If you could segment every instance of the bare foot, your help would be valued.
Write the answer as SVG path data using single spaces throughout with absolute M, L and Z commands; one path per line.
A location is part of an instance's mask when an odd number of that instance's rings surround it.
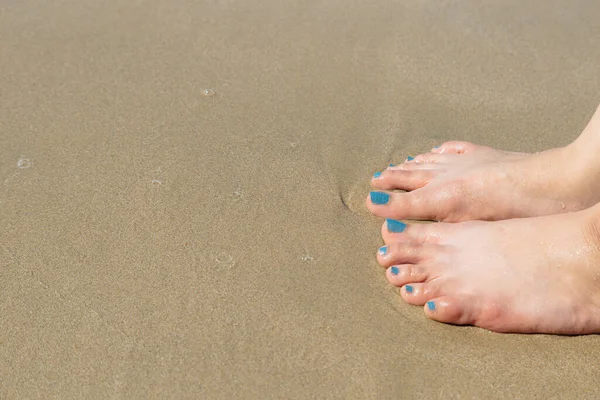
M 580 212 L 524 219 L 516 219 L 494 222 L 472 221 L 453 224 L 443 223 L 406 225 L 390 219 L 383 224 L 382 233 L 386 245 L 377 253 L 379 264 L 387 268 L 386 277 L 393 285 L 401 287 L 401 297 L 411 304 L 423 306 L 428 317 L 441 322 L 463 325 L 472 325 L 499 332 L 574 334 L 600 333 L 600 206 Z
M 371 192 L 366 201 L 367 208 L 374 214 L 381 217 L 400 219 L 423 219 L 452 222 L 471 220 L 495 220 L 546 215 L 585 209 L 600 201 L 600 164 L 596 155 L 600 148 L 600 112 L 596 112 L 585 131 L 576 142 L 568 146 L 533 154 L 506 152 L 465 142 L 448 142 L 403 164 L 391 167 L 373 176 L 372 184 L 378 191 Z M 395 191 L 396 189 L 409 191 L 404 193 Z
M 461 163 L 476 163 L 498 161 L 505 161 L 511 158 L 517 158 L 529 155 L 528 153 L 505 151 L 496 149 L 486 146 L 477 145 L 472 143 L 460 141 L 449 141 L 433 148 L 430 153 L 420 155 L 407 162 L 412 164 L 448 162 Z M 404 169 L 402 165 L 391 168 Z M 412 166 L 407 164 L 406 169 L 410 170 Z M 461 155 L 466 155 L 469 157 L 457 157 Z

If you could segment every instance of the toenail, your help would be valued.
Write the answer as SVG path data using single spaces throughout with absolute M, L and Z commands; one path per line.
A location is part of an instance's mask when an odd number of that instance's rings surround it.
M 427 301 L 427 306 L 430 311 L 435 311 L 435 303 L 433 301 L 429 301 L 428 303 Z
M 373 176 L 374 178 L 378 178 L 380 177 L 382 173 L 380 172 L 375 172 Z
M 414 160 L 414 157 L 410 156 L 409 157 L 408 155 L 407 160 L 410 161 Z
M 406 229 L 407 225 L 403 222 L 392 219 L 387 218 L 386 220 L 386 224 L 388 231 L 397 233 L 401 233 L 402 232 Z
M 389 194 L 382 192 L 370 192 L 370 197 L 373 204 L 383 205 L 388 203 L 390 196 Z
M 391 267 L 391 274 L 394 275 L 398 275 L 399 273 L 399 268 L 395 266 Z
M 389 164 L 389 167 L 393 167 L 396 165 L 393 164 Z
M 436 149 L 440 147 L 441 146 L 435 146 L 432 148 Z
M 379 254 L 383 256 L 384 255 L 386 255 L 387 251 L 387 246 L 382 246 L 384 247 L 380 247 L 378 253 L 379 251 Z
M 406 285 L 405 288 L 406 292 L 409 293 L 413 293 L 414 289 L 411 285 Z

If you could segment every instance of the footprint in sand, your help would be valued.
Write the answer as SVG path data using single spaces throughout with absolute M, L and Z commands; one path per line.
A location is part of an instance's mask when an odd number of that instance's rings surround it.
M 347 209 L 354 213 L 362 213 L 366 211 L 364 204 L 364 199 L 368 191 L 368 187 L 364 184 L 357 182 L 352 186 L 349 190 L 341 191 L 339 195 L 342 203 Z

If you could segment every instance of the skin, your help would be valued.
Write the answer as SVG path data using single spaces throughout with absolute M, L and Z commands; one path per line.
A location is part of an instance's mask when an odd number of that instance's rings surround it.
M 499 332 L 570 334 L 600 333 L 600 208 L 596 206 L 591 209 L 575 213 L 491 222 L 477 221 L 455 223 L 413 224 L 401 233 L 389 232 L 385 222 L 382 228 L 382 235 L 388 251 L 384 254 L 378 251 L 377 260 L 386 270 L 386 277 L 390 283 L 401 288 L 401 297 L 410 304 L 423 306 L 427 317 L 442 322 L 461 325 L 472 325 Z
M 372 178 L 371 183 L 376 191 L 390 194 L 390 200 L 386 205 L 374 204 L 368 195 L 365 206 L 376 216 L 387 218 L 454 222 L 474 220 L 500 220 L 545 215 L 582 210 L 600 202 L 600 159 L 596 156 L 600 150 L 600 112 L 597 111 L 580 137 L 570 145 L 534 154 L 507 152 L 465 142 L 447 142 L 425 154 L 417 155 L 415 159 L 382 171 L 380 176 Z
M 377 252 L 377 260 L 385 268 L 388 281 L 399 288 L 402 298 L 410 304 L 423 306 L 427 317 L 441 322 L 460 325 L 472 325 L 498 332 L 573 334 L 600 333 L 600 203 L 600 161 L 596 155 L 600 150 L 600 114 L 598 110 L 580 137 L 568 146 L 535 154 L 511 153 L 463 142 L 449 142 L 400 166 L 388 169 L 371 182 L 377 189 L 390 194 L 389 203 L 382 205 L 374 204 L 367 198 L 367 207 L 377 216 L 398 219 L 431 219 L 458 223 L 410 224 L 401 232 L 392 232 L 398 225 L 386 221 L 381 228 L 386 250 Z M 391 192 L 402 188 L 406 193 Z

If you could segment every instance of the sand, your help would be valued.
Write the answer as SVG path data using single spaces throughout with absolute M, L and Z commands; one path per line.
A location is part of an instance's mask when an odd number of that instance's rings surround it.
M 599 398 L 600 338 L 497 334 L 471 327 L 453 327 L 425 319 L 421 308 L 404 304 L 375 261 L 381 221 L 367 212 L 364 205 L 372 172 L 450 139 L 462 139 L 511 150 L 535 151 L 567 143 L 578 135 L 600 101 L 599 9 L 595 0 L 478 2 L 358 0 L 299 1 L 67 0 L 59 2 L 0 0 L 0 398 L 84 399 L 383 398 Z

